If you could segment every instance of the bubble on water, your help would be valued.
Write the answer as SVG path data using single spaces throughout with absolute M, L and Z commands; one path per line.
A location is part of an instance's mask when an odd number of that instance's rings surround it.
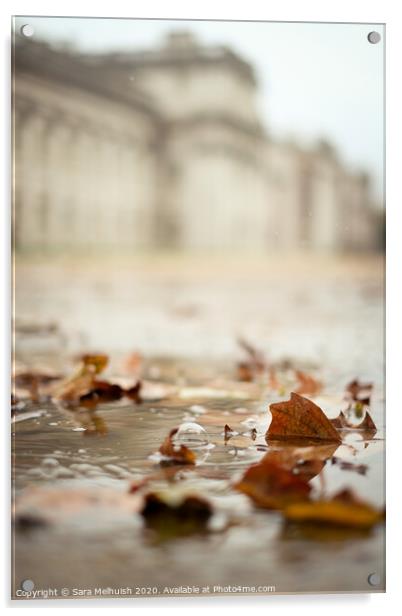
M 206 448 L 209 444 L 209 439 L 207 431 L 200 425 L 194 422 L 185 422 L 180 425 L 178 430 L 174 437 L 174 442 L 185 445 L 193 449 L 202 448 Z

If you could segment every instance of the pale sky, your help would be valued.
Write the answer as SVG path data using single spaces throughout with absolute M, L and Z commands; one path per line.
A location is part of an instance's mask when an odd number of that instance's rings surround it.
M 57 43 L 72 43 L 78 50 L 95 51 L 142 49 L 161 45 L 167 33 L 173 30 L 191 30 L 203 44 L 228 45 L 254 66 L 259 85 L 258 105 L 267 131 L 276 138 L 292 138 L 307 145 L 322 137 L 334 144 L 343 160 L 354 169 L 367 171 L 372 176 L 375 193 L 380 199 L 383 191 L 383 85 L 384 25 L 294 23 L 155 20 L 21 17 L 15 20 L 17 30 L 24 24 L 31 23 L 35 30 L 34 36 Z M 374 30 L 381 34 L 382 40 L 376 45 L 368 43 L 367 34 Z

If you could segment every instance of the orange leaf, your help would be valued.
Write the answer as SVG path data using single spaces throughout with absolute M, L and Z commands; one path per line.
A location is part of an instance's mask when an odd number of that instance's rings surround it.
M 318 393 L 322 388 L 322 384 L 311 376 L 299 370 L 295 370 L 296 377 L 299 382 L 299 386 L 295 393 L 300 394 L 306 394 L 313 395 Z
M 308 496 L 311 488 L 305 479 L 298 476 L 288 469 L 281 465 L 283 461 L 279 452 L 273 452 L 268 454 L 257 464 L 250 467 L 239 482 L 234 487 L 238 490 L 246 494 L 253 500 L 255 504 L 261 507 L 269 509 L 281 509 L 290 502 L 305 500 Z
M 270 410 L 272 414 L 272 420 L 266 435 L 266 440 L 308 439 L 322 441 L 341 442 L 340 436 L 330 421 L 319 407 L 311 401 L 295 393 L 291 393 L 291 399 L 287 401 L 276 403 L 270 405 Z
M 178 428 L 174 428 L 176 429 L 171 430 L 159 449 L 159 452 L 164 456 L 170 458 L 169 462 L 173 464 L 195 464 L 196 458 L 195 454 L 186 446 L 182 444 L 181 445 L 177 445 L 173 443 L 173 439 L 174 435 L 178 432 Z
M 342 526 L 363 529 L 369 529 L 383 519 L 383 512 L 379 511 L 367 503 L 356 498 L 354 494 L 348 490 L 344 490 L 337 494 L 330 500 L 321 500 L 313 502 L 305 502 L 293 503 L 284 509 L 284 514 L 287 519 L 294 522 L 310 522 L 338 526 Z

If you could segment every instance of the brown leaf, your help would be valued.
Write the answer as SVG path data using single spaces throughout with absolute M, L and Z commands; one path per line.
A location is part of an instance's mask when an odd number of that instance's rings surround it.
M 295 393 L 291 393 L 291 397 L 289 401 L 275 403 L 270 405 L 270 410 L 272 414 L 272 420 L 266 435 L 267 440 L 309 439 L 312 441 L 322 441 L 341 442 L 340 436 L 330 421 L 319 407 L 311 401 Z
M 322 388 L 322 384 L 311 376 L 299 370 L 295 370 L 296 377 L 299 382 L 299 387 L 295 391 L 295 393 L 300 394 L 305 394 L 314 395 L 318 393 Z
M 106 403 L 121 399 L 123 395 L 123 389 L 119 385 L 110 383 L 106 381 L 94 380 L 91 390 L 87 393 L 79 397 L 79 404 L 90 407 L 95 406 L 100 403 Z
M 235 489 L 248 495 L 254 502 L 257 506 L 269 509 L 281 509 L 290 502 L 305 500 L 309 495 L 311 488 L 306 480 L 296 475 L 290 470 L 285 467 L 281 453 L 277 452 L 273 452 L 268 454 L 257 464 L 250 467 L 239 482 L 234 485 Z
M 101 373 L 106 367 L 109 361 L 108 355 L 102 354 L 85 354 L 81 356 L 81 360 L 84 366 L 97 374 Z
M 366 405 L 370 403 L 370 399 L 373 388 L 373 383 L 361 383 L 357 380 L 359 379 L 355 379 L 346 386 L 346 391 L 351 399 L 355 401 L 365 401 Z
M 186 446 L 182 444 L 180 445 L 174 444 L 173 438 L 178 431 L 178 428 L 172 429 L 160 447 L 159 452 L 164 456 L 169 457 L 169 463 L 174 464 L 183 464 L 181 465 L 191 464 L 191 465 L 195 464 L 196 458 L 195 454 Z
M 243 339 L 239 338 L 238 341 L 239 346 L 244 350 L 247 355 L 247 360 L 238 363 L 237 369 L 238 375 L 238 380 L 249 382 L 254 380 L 257 376 L 265 371 L 267 367 L 267 363 L 262 352 Z
M 233 435 L 233 431 L 228 424 L 225 424 L 224 429 L 224 438 L 225 442 L 229 440 Z
M 383 519 L 383 512 L 379 511 L 369 504 L 359 499 L 349 490 L 344 490 L 337 494 L 331 500 L 323 500 L 293 503 L 286 507 L 284 511 L 284 515 L 287 520 L 294 522 L 313 522 L 319 524 L 350 527 L 361 529 L 369 529 Z
M 369 435 L 373 435 L 377 432 L 377 428 L 374 422 L 371 417 L 370 413 L 367 410 L 364 418 L 359 425 L 353 424 L 349 422 L 349 421 L 342 411 L 341 411 L 337 417 L 330 420 L 333 426 L 338 429 L 351 430 L 361 430 Z
M 72 376 L 65 380 L 57 386 L 53 393 L 55 399 L 74 404 L 78 404 L 81 397 L 91 393 L 92 390 L 96 389 L 96 375 L 100 373 L 106 366 L 109 358 L 105 355 L 94 355 L 86 354 L 81 357 L 81 362 Z
M 207 523 L 212 514 L 212 510 L 211 506 L 207 501 L 200 497 L 195 495 L 184 495 L 180 498 L 169 498 L 169 494 L 151 492 L 146 495 L 143 507 L 140 513 L 145 518 L 147 527 L 156 532 L 159 539 L 165 540 L 180 536 L 186 536 L 194 533 L 205 532 L 207 529 Z
M 330 419 L 331 424 L 338 430 L 343 428 L 347 426 L 347 419 L 342 410 L 336 418 Z
M 141 403 L 142 401 L 141 392 L 140 394 L 142 387 L 142 382 L 138 381 L 134 386 L 130 388 L 125 390 L 125 395 L 129 398 L 137 403 Z

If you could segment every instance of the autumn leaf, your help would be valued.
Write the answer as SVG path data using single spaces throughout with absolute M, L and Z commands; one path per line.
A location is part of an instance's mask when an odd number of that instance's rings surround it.
M 232 437 L 234 433 L 230 426 L 227 424 L 225 424 L 224 429 L 224 439 L 226 443 L 231 437 Z
M 312 441 L 322 441 L 341 442 L 341 439 L 337 431 L 330 421 L 323 412 L 321 408 L 308 399 L 301 396 L 295 393 L 291 393 L 291 397 L 289 401 L 275 403 L 270 405 L 270 410 L 272 414 L 272 420 L 266 435 L 267 440 L 309 439 Z
M 330 419 L 331 424 L 337 429 L 339 430 L 347 426 L 347 419 L 342 410 L 336 418 Z
M 267 366 L 267 363 L 262 352 L 257 349 L 245 340 L 241 338 L 237 340 L 239 345 L 247 355 L 247 359 L 238 363 L 237 368 L 237 376 L 239 381 L 252 382 L 257 376 L 265 371 Z
M 358 402 L 362 402 L 368 405 L 370 404 L 370 400 L 373 387 L 373 383 L 362 383 L 357 379 L 355 379 L 346 386 L 346 391 L 349 397 L 353 400 Z
M 376 509 L 371 505 L 359 499 L 349 490 L 344 490 L 336 494 L 331 500 L 321 500 L 306 502 L 293 503 L 286 507 L 284 511 L 284 515 L 287 520 L 294 522 L 311 522 L 330 525 L 351 527 L 361 529 L 368 529 L 372 527 L 383 519 L 383 512 Z
M 295 393 L 302 395 L 306 394 L 313 395 L 317 394 L 322 388 L 322 384 L 311 376 L 299 370 L 295 370 L 295 374 L 299 384 L 298 388 L 295 391 Z
M 155 532 L 158 539 L 163 540 L 170 539 L 179 536 L 186 536 L 196 533 L 205 532 L 207 529 L 207 524 L 212 514 L 212 509 L 210 504 L 204 499 L 196 495 L 177 495 L 173 490 L 167 491 L 151 492 L 146 495 L 144 500 L 144 504 L 140 512 L 146 522 L 147 527 Z
M 81 356 L 81 360 L 84 367 L 92 371 L 96 374 L 103 372 L 107 365 L 109 361 L 108 355 L 103 354 L 85 354 Z
M 62 377 L 60 374 L 46 371 L 34 370 L 36 371 L 19 371 L 14 374 L 13 379 L 15 389 L 27 391 L 30 399 L 34 402 L 38 402 L 43 394 L 49 394 L 48 386 L 55 381 L 60 381 Z
M 279 453 L 274 452 L 266 455 L 259 463 L 248 468 L 241 480 L 233 486 L 235 489 L 249 496 L 257 506 L 269 509 L 281 509 L 290 502 L 304 500 L 308 498 L 311 488 L 307 481 L 303 478 L 296 475 L 292 471 L 285 467 L 283 459 Z
M 103 371 L 109 361 L 107 355 L 94 355 L 86 354 L 81 357 L 80 363 L 73 375 L 59 384 L 53 393 L 54 399 L 77 404 L 82 396 L 85 396 L 95 389 L 96 375 Z
M 173 438 L 176 434 L 178 432 L 178 428 L 172 429 L 160 447 L 159 452 L 164 456 L 169 459 L 169 464 L 175 464 L 184 465 L 191 464 L 191 465 L 195 464 L 196 458 L 195 454 L 186 446 L 182 444 L 180 445 L 174 443 Z
M 338 429 L 343 430 L 352 430 L 361 431 L 368 435 L 373 435 L 377 432 L 377 428 L 369 412 L 367 411 L 363 420 L 358 424 L 354 424 L 350 423 L 350 422 L 342 411 L 340 411 L 339 415 L 335 418 L 331 420 L 332 425 Z
M 125 396 L 126 396 L 137 403 L 143 402 L 142 401 L 141 392 L 143 385 L 142 386 L 142 381 L 138 381 L 134 386 L 125 390 Z
M 100 403 L 105 403 L 119 400 L 123 395 L 123 390 L 119 385 L 110 383 L 106 381 L 94 380 L 91 388 L 89 392 L 80 396 L 79 401 L 80 405 L 90 407 L 95 406 Z

